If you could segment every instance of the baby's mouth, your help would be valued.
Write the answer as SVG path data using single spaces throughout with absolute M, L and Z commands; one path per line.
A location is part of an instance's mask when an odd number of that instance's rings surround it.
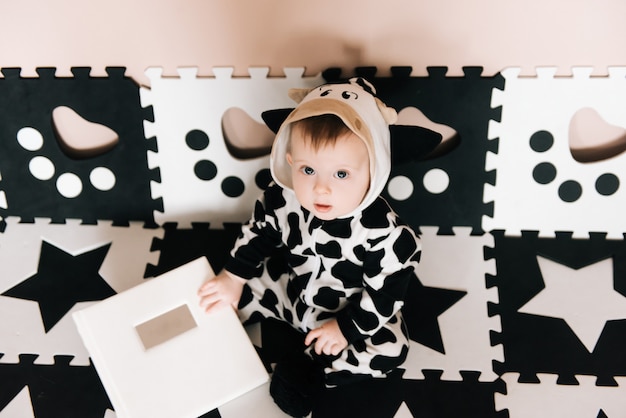
M 314 206 L 316 210 L 317 211 L 321 213 L 325 213 L 331 210 L 332 206 L 330 205 L 323 204 L 319 204 L 315 203 Z

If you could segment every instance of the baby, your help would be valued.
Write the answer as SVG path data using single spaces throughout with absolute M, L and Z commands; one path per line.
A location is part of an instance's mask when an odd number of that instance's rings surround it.
M 269 317 L 285 321 L 305 335 L 306 354 L 323 370 L 325 386 L 332 387 L 366 377 L 383 377 L 406 360 L 409 345 L 406 328 L 400 311 L 409 281 L 416 280 L 414 272 L 421 256 L 421 245 L 418 237 L 396 214 L 380 195 L 388 179 L 391 165 L 389 125 L 395 123 L 398 114 L 375 97 L 373 87 L 363 78 L 353 78 L 348 83 L 326 84 L 311 90 L 290 90 L 290 96 L 299 103 L 279 128 L 271 153 L 270 166 L 274 183 L 269 186 L 255 205 L 251 219 L 244 225 L 223 271 L 199 289 L 200 303 L 208 312 L 228 304 L 236 309 L 243 323 Z

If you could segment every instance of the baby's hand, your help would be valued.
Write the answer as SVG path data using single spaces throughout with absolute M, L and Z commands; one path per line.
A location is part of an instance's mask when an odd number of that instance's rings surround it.
M 348 342 L 345 338 L 340 329 L 336 319 L 333 319 L 323 324 L 321 327 L 312 330 L 308 333 L 305 339 L 305 343 L 307 346 L 315 341 L 314 350 L 319 355 L 323 353 L 327 355 L 337 355 L 348 346 Z
M 229 273 L 224 270 L 213 278 L 205 283 L 199 288 L 198 293 L 200 297 L 200 306 L 204 308 L 207 313 L 224 306 L 231 306 L 236 310 L 245 283 L 245 279 Z

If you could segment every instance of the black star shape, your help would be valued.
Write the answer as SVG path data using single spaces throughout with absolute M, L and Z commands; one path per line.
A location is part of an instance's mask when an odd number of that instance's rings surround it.
M 29 300 L 38 301 L 44 326 L 46 332 L 56 325 L 67 312 L 78 302 L 102 300 L 116 293 L 99 274 L 99 270 L 111 244 L 108 244 L 90 251 L 74 256 L 42 240 L 38 272 L 2 294 L 6 296 Z
M 445 351 L 437 318 L 464 296 L 468 292 L 428 287 L 423 286 L 418 280 L 413 280 L 409 286 L 405 300 L 405 304 L 402 310 L 409 332 L 410 339 L 439 352 L 445 355 Z

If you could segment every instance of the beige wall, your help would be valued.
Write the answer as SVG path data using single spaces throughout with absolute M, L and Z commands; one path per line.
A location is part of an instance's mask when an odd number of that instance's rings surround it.
M 392 65 L 412 65 L 415 75 L 425 74 L 425 67 L 436 65 L 448 66 L 452 75 L 462 74 L 461 66 L 480 65 L 488 75 L 508 66 L 521 66 L 524 74 L 532 74 L 535 66 L 559 66 L 558 74 L 568 74 L 571 66 L 595 66 L 594 74 L 605 74 L 607 65 L 626 65 L 626 2 L 622 0 L 424 0 L 111 0 L 97 2 L 92 0 L 0 0 L 0 67 L 21 67 L 24 75 L 35 75 L 34 68 L 42 66 L 56 66 L 60 75 L 69 75 L 70 66 L 90 66 L 94 75 L 105 75 L 104 66 L 125 66 L 131 76 L 145 84 L 144 69 L 150 66 L 163 66 L 165 75 L 174 75 L 178 66 L 196 66 L 201 75 L 210 75 L 213 66 L 233 66 L 237 75 L 247 75 L 247 68 L 253 66 L 270 66 L 272 75 L 280 75 L 283 67 L 306 67 L 307 74 L 314 74 L 329 66 L 341 66 L 348 71 L 358 65 L 376 65 L 384 75 Z

